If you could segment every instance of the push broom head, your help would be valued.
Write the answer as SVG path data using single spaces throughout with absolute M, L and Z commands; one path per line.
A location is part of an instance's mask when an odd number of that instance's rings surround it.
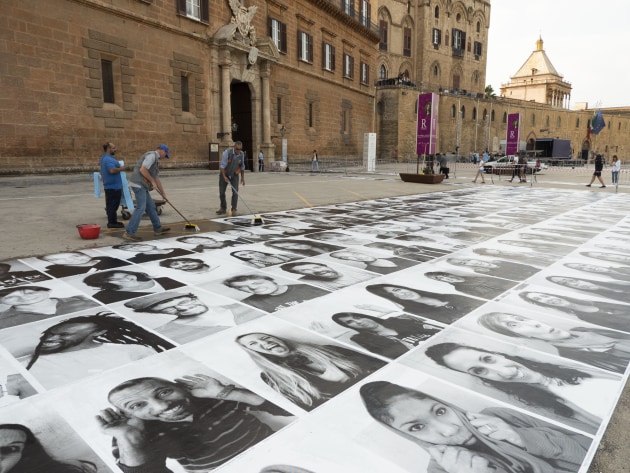
M 185 224 L 184 229 L 186 231 L 192 231 L 199 232 L 200 230 L 200 228 L 195 224 L 189 222 Z
M 251 224 L 255 226 L 263 225 L 264 223 L 264 222 L 263 218 L 259 215 L 255 214 L 252 219 Z

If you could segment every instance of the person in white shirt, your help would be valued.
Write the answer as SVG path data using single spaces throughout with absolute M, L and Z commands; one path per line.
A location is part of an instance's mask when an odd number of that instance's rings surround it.
M 621 162 L 618 158 L 617 155 L 613 155 L 612 160 L 611 166 L 612 178 L 612 182 L 613 184 L 618 185 L 618 180 L 619 174 L 621 167 Z

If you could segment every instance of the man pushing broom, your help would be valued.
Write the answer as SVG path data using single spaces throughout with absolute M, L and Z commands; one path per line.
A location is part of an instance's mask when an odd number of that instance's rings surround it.
M 233 148 L 228 148 L 223 152 L 220 167 L 219 186 L 220 208 L 216 213 L 220 215 L 226 214 L 227 210 L 226 191 L 229 184 L 232 188 L 231 205 L 231 215 L 236 215 L 238 202 L 239 173 L 240 175 L 240 182 L 244 187 L 245 183 L 244 173 L 246 168 L 245 157 L 242 148 L 243 146 L 241 141 L 235 141 Z

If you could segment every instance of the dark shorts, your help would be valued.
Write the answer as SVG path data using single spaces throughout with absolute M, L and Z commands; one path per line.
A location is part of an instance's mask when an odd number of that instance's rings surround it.
M 601 171 L 594 171 L 593 176 L 598 177 L 602 176 L 601 175 Z

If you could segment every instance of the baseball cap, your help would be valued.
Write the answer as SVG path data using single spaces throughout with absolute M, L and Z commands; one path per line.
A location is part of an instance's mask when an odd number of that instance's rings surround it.
M 159 293 L 136 299 L 131 300 L 123 304 L 127 307 L 132 309 L 136 311 L 141 311 L 145 310 L 150 309 L 154 306 L 167 301 L 179 298 L 190 296 L 190 293 L 163 292 L 165 293 Z
M 160 144 L 157 148 L 157 149 L 161 149 L 161 150 L 165 151 L 165 157 L 170 159 L 169 150 L 168 146 L 164 144 Z

